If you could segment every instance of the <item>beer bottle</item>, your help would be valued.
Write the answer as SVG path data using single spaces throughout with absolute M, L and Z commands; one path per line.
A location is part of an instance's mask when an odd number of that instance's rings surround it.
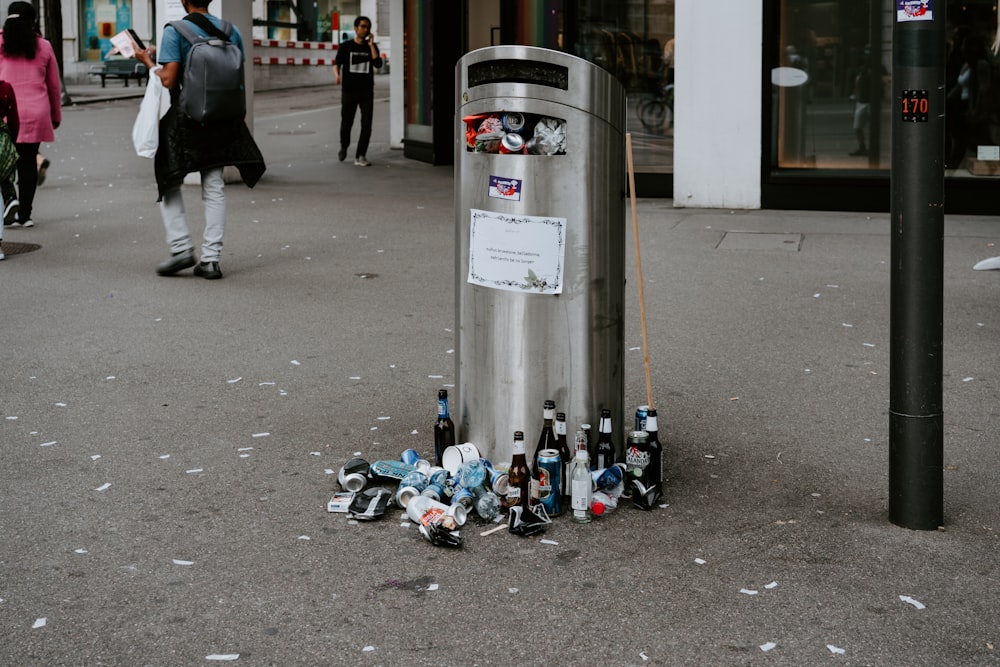
M 593 459 L 591 463 L 593 469 L 597 470 L 609 467 L 615 463 L 615 450 L 611 439 L 612 425 L 611 413 L 609 409 L 602 409 L 599 427 L 599 436 L 595 447 Z
M 575 455 L 572 472 L 571 491 L 572 520 L 577 523 L 589 523 L 592 519 L 590 511 L 590 507 L 592 488 L 592 478 L 590 474 L 590 467 L 586 449 L 578 449 Z
M 530 482 L 531 474 L 528 468 L 525 451 L 524 436 L 522 431 L 516 431 L 514 435 L 513 450 L 513 456 L 510 468 L 508 472 L 508 479 L 507 496 L 508 506 L 512 508 L 519 505 L 524 508 L 528 509 L 530 494 Z
M 657 412 L 655 408 L 650 408 L 647 417 L 646 430 L 648 434 L 648 446 L 649 458 L 648 463 L 644 468 L 640 479 L 644 486 L 649 489 L 662 484 L 663 480 L 662 459 L 662 446 L 658 438 Z
M 455 430 L 454 425 L 449 415 L 448 398 L 448 393 L 446 389 L 440 389 L 438 392 L 438 399 L 437 420 L 434 426 L 434 440 L 435 462 L 435 466 L 442 466 L 442 457 L 445 449 L 455 444 Z
M 534 454 L 532 466 L 532 472 L 537 478 L 538 460 L 539 452 L 545 449 L 556 449 L 557 447 L 555 434 L 553 428 L 553 421 L 555 406 L 554 400 L 545 400 L 543 407 L 543 426 Z
M 562 497 L 568 499 L 571 493 L 571 481 L 569 474 L 573 456 L 568 444 L 567 436 L 566 415 L 562 412 L 557 412 L 554 427 L 556 442 L 556 448 L 559 452 L 563 467 L 561 478 L 561 488 L 558 490 Z

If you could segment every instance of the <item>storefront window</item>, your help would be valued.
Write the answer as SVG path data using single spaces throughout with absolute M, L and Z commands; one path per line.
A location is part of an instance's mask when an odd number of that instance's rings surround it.
M 584 0 L 575 4 L 575 33 L 569 51 L 613 73 L 626 89 L 628 97 L 626 131 L 632 134 L 635 171 L 649 173 L 673 173 L 673 104 L 674 0 L 632 0 L 624 1 Z
M 111 48 L 110 38 L 122 30 L 132 26 L 132 0 L 84 0 L 83 7 L 83 16 L 84 38 L 82 42 L 82 60 L 95 61 L 103 60 Z
M 895 3 L 888 0 L 781 0 L 777 44 L 771 47 L 771 167 L 778 170 L 888 170 L 890 165 L 892 30 L 895 19 Z M 969 178 L 1000 175 L 1000 62 L 997 23 L 997 0 L 948 0 L 947 5 L 945 164 L 948 177 Z

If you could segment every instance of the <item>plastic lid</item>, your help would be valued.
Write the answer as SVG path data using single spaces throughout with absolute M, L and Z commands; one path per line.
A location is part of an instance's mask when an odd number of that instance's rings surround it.
M 605 511 L 605 506 L 603 502 L 597 501 L 593 501 L 591 505 L 591 509 L 592 513 L 596 516 L 601 516 Z

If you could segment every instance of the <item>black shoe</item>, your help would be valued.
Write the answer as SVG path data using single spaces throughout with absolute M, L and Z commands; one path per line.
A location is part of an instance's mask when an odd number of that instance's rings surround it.
M 346 148 L 341 148 L 338 153 L 338 160 L 342 162 L 346 159 L 347 152 Z
M 187 250 L 172 254 L 170 258 L 159 265 L 156 270 L 157 274 L 161 276 L 171 276 L 182 270 L 189 268 L 195 265 L 196 261 L 192 249 Z
M 195 275 L 209 280 L 221 279 L 223 275 L 220 268 L 219 262 L 201 262 L 195 267 L 194 272 Z
M 37 186 L 42 186 L 46 179 L 47 171 L 51 163 L 49 159 L 43 159 L 38 168 Z
M 19 202 L 15 197 L 5 202 L 3 214 L 3 222 L 4 226 L 12 226 L 17 219 L 18 211 L 19 213 Z

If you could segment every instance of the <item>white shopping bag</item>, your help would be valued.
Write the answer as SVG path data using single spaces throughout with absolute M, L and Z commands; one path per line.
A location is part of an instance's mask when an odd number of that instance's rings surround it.
M 148 158 L 154 158 L 158 145 L 159 121 L 169 108 L 169 96 L 163 88 L 161 80 L 155 73 L 157 68 L 150 72 L 149 81 L 133 127 L 132 134 L 133 144 L 138 156 Z

